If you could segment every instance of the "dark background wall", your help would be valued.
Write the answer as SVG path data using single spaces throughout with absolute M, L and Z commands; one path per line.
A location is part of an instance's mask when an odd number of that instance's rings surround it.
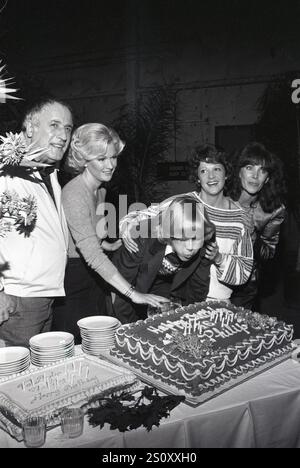
M 300 2 L 292 0 L 273 2 L 264 0 L 260 1 L 214 0 L 209 2 L 201 0 L 128 0 L 109 2 L 102 0 L 52 0 L 47 2 L 39 0 L 9 0 L 0 17 L 0 54 L 16 76 L 23 95 L 28 81 L 33 88 L 44 88 L 71 102 L 76 112 L 78 123 L 89 120 L 113 121 L 123 104 L 132 102 L 142 93 L 146 93 L 158 85 L 171 84 L 176 91 L 176 105 L 177 133 L 170 143 L 169 156 L 171 160 L 184 161 L 189 147 L 200 140 L 220 143 L 231 149 L 237 144 L 243 143 L 251 134 L 250 126 L 257 121 L 257 102 L 267 85 L 289 71 L 296 74 L 300 68 L 300 55 L 298 49 L 300 36 L 299 25 Z

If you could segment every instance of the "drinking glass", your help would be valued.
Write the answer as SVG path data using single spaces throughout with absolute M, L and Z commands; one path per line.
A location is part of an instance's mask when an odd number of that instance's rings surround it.
M 180 305 L 179 303 L 171 302 L 166 302 L 161 305 L 161 307 L 148 306 L 147 313 L 147 318 L 152 317 L 158 314 L 161 314 L 165 312 L 170 312 L 175 311 L 176 308 L 180 307 Z
M 160 309 L 157 307 L 153 307 L 155 306 L 148 305 L 147 312 L 147 316 L 148 318 L 153 317 L 158 314 L 160 313 Z
M 63 408 L 61 415 L 61 427 L 63 434 L 70 438 L 74 438 L 79 436 L 82 434 L 84 425 L 84 411 L 80 408 Z
M 27 447 L 38 447 L 42 446 L 45 442 L 46 434 L 46 418 L 39 416 L 30 416 L 25 419 L 22 426 L 22 430 L 24 442 Z

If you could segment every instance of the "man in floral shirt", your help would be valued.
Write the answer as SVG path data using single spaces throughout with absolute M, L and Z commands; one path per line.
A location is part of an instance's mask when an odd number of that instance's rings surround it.
M 28 346 L 30 337 L 36 334 L 50 330 L 52 318 L 52 304 L 55 296 L 64 296 L 63 280 L 67 255 L 68 230 L 61 204 L 61 191 L 57 180 L 56 167 L 60 162 L 69 144 L 73 125 L 72 114 L 67 104 L 51 99 L 39 103 L 27 112 L 23 125 L 23 138 L 30 151 L 30 158 L 21 142 L 17 143 L 18 137 L 9 135 L 1 141 L 6 146 L 1 154 L 10 168 L 9 173 L 5 173 L 5 166 L 0 175 L 0 194 L 6 194 L 19 210 L 23 217 L 17 216 L 14 224 L 4 236 L 0 237 L 0 264 L 7 264 L 8 268 L 2 272 L 2 283 L 3 289 L 0 295 L 0 344 L 11 346 Z M 47 172 L 40 169 L 41 164 L 47 165 Z M 7 151 L 9 144 L 14 147 L 15 151 Z M 34 166 L 29 168 L 19 167 L 20 163 L 26 166 Z M 36 216 L 32 216 L 32 211 L 36 206 Z M 4 215 L 1 205 L 1 219 Z M 30 233 L 27 229 L 29 223 L 31 227 Z
M 9 315 L 13 313 L 15 309 L 15 306 L 16 302 L 15 298 L 6 294 L 2 291 L 0 293 L 0 325 L 9 319 Z

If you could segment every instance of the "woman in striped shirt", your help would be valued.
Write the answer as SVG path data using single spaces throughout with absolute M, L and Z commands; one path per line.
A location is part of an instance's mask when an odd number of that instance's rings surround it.
M 189 194 L 200 200 L 204 205 L 207 215 L 216 228 L 216 239 L 207 246 L 206 257 L 213 261 L 210 273 L 210 283 L 208 299 L 230 301 L 233 287 L 247 282 L 251 274 L 253 266 L 253 251 L 247 214 L 238 203 L 225 195 L 224 190 L 226 182 L 230 177 L 231 173 L 230 165 L 224 152 L 218 151 L 213 145 L 203 145 L 195 148 L 190 161 L 191 173 L 191 180 L 195 182 L 198 190 Z M 136 245 L 130 234 L 131 227 L 147 217 L 155 216 L 158 212 L 163 210 L 169 205 L 173 197 L 159 205 L 155 205 L 143 211 L 130 213 L 121 221 L 120 229 L 123 240 L 128 249 L 134 251 Z

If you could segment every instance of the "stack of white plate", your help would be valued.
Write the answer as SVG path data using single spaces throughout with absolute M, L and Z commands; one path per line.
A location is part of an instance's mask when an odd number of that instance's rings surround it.
M 31 356 L 31 361 L 33 365 L 40 366 L 45 366 L 57 361 L 59 361 L 74 355 L 74 337 L 72 334 L 65 332 L 47 332 L 32 337 L 29 342 L 30 346 Z
M 0 378 L 12 375 L 27 370 L 30 364 L 30 353 L 28 348 L 22 347 L 7 347 L 5 348 L 0 348 Z
M 115 343 L 115 333 L 117 329 L 121 324 L 120 321 L 113 317 L 105 316 L 92 316 L 79 320 L 77 323 L 80 329 L 82 340 L 82 350 L 87 354 L 97 356 L 109 350 Z

